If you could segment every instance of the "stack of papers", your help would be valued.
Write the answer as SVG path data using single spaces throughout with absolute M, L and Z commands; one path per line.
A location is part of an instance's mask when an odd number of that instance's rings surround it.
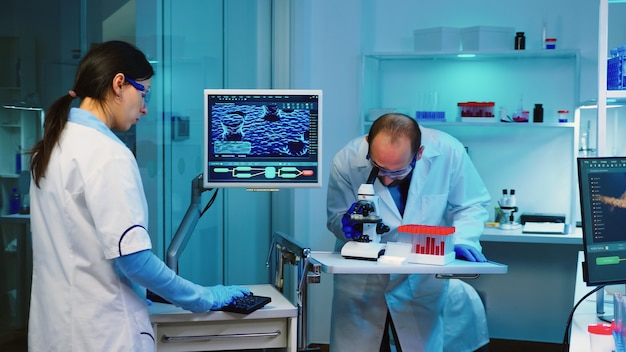
M 565 223 L 539 222 L 526 222 L 523 227 L 523 233 L 537 233 L 560 234 L 565 234 Z

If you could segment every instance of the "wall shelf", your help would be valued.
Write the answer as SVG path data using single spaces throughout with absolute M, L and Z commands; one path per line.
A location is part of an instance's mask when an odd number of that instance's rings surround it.
M 578 152 L 578 123 L 574 112 L 580 101 L 580 54 L 578 50 L 513 50 L 482 52 L 436 52 L 431 53 L 397 52 L 366 53 L 362 57 L 361 102 L 360 127 L 362 133 L 367 133 L 376 116 L 369 116 L 370 110 L 379 112 L 393 110 L 415 117 L 415 111 L 445 111 L 446 122 L 419 122 L 425 127 L 441 130 L 457 138 L 464 145 L 483 179 L 492 198 L 492 210 L 496 205 L 503 189 L 517 189 L 520 212 L 566 213 L 568 222 L 573 222 L 576 216 L 575 158 Z M 457 103 L 467 101 L 494 101 L 494 122 L 456 122 L 459 114 Z M 531 110 L 537 102 L 544 105 L 543 123 L 499 122 L 500 109 L 509 116 L 517 109 Z M 570 122 L 558 123 L 558 110 L 570 110 Z M 473 57 L 459 57 L 470 53 Z
M 459 60 L 491 60 L 508 59 L 512 60 L 525 59 L 550 58 L 554 59 L 575 58 L 579 56 L 579 50 L 564 50 L 559 49 L 555 50 L 517 50 L 495 51 L 467 51 L 445 52 L 376 52 L 363 54 L 365 57 L 380 60 Z

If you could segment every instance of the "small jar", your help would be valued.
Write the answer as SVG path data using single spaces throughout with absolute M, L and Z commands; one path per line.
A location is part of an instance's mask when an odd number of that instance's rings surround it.
M 514 49 L 517 50 L 524 50 L 525 48 L 525 37 L 524 32 L 516 32 L 516 36 L 514 42 Z
M 558 110 L 558 122 L 560 123 L 564 123 L 568 122 L 568 120 L 569 110 Z
M 556 43 L 557 39 L 555 38 L 546 38 L 545 41 L 545 48 L 549 50 L 557 49 L 556 48 Z
M 533 110 L 533 122 L 538 123 L 543 122 L 543 109 L 542 104 L 535 104 L 535 106 Z

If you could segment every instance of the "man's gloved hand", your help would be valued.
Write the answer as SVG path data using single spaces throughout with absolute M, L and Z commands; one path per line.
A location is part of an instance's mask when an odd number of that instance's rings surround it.
M 461 244 L 456 244 L 454 248 L 455 253 L 457 259 L 461 259 L 472 262 L 486 262 L 487 258 L 480 251 L 473 247 L 469 245 Z
M 345 212 L 342 218 L 342 229 L 344 233 L 346 239 L 352 240 L 357 238 L 362 235 L 362 224 L 351 221 L 351 215 L 354 211 L 358 203 L 353 203 L 346 213 Z
M 204 289 L 203 296 L 208 297 L 212 297 L 213 304 L 210 310 L 217 310 L 222 308 L 234 302 L 236 298 L 238 298 L 251 294 L 249 289 L 237 286 L 233 286 L 215 285 L 217 286 L 206 287 L 202 288 Z

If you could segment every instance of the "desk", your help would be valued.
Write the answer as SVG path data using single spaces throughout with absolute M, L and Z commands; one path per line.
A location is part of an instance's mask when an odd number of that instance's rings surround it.
M 291 352 L 297 351 L 297 308 L 286 299 L 280 292 L 270 285 L 252 285 L 247 287 L 257 295 L 272 297 L 272 302 L 260 309 L 247 315 L 218 311 L 201 314 L 194 314 L 169 304 L 155 303 L 149 308 L 150 315 L 155 334 L 157 351 L 216 351 L 250 349 L 277 348 L 285 348 Z
M 312 260 L 320 264 L 322 272 L 333 274 L 440 274 L 461 275 L 484 274 L 506 274 L 508 266 L 494 262 L 478 263 L 456 260 L 446 265 L 409 264 L 395 265 L 390 265 L 380 264 L 375 261 L 348 259 L 343 258 L 340 253 L 332 252 L 319 252 L 313 251 L 311 255 Z
M 590 338 L 587 329 L 588 324 L 606 323 L 597 317 L 596 308 L 596 292 L 590 296 L 578 306 L 574 314 L 570 334 L 570 352 L 586 352 L 590 351 Z M 587 287 L 582 277 L 582 263 L 584 259 L 584 252 L 580 250 L 578 258 L 576 281 L 576 286 L 574 296 L 574 304 L 578 302 L 585 294 L 594 289 L 594 287 Z M 611 286 L 605 287 L 605 314 L 609 315 L 613 315 L 613 297 L 607 293 Z
M 338 252 L 329 252 L 313 251 L 311 254 L 311 262 L 319 266 L 319 270 L 324 273 L 335 275 L 340 274 L 440 274 L 470 276 L 478 274 L 506 274 L 509 266 L 493 262 L 478 263 L 456 260 L 446 265 L 433 265 L 409 263 L 400 265 L 394 265 L 380 264 L 375 261 L 348 259 L 343 258 Z M 314 313 L 320 310 L 326 309 L 330 309 L 329 301 L 321 302 L 317 301 L 315 307 L 309 304 L 306 308 Z M 330 317 L 320 317 L 320 319 L 330 319 Z M 326 330 L 330 331 L 326 325 Z

